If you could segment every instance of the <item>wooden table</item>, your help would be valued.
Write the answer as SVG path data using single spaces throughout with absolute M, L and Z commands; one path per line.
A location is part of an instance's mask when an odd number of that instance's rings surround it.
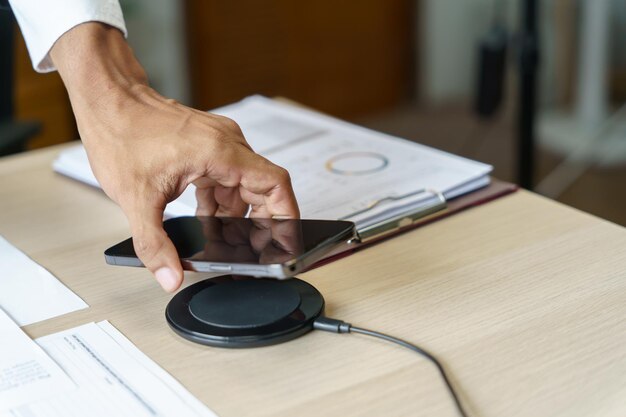
M 325 295 L 328 315 L 416 342 L 436 354 L 447 367 L 471 416 L 626 416 L 626 230 L 618 226 L 532 194 L 522 191 L 416 230 L 300 276 L 313 284 Z M 90 308 L 25 327 L 25 331 L 34 338 L 89 322 L 107 319 L 141 349 L 221 416 L 456 416 L 456 411 L 433 365 L 409 351 L 366 337 L 315 332 L 283 345 L 245 350 L 227 350 L 191 344 L 172 333 L 164 320 L 164 309 L 171 295 L 164 293 L 145 270 L 105 265 L 102 250 L 129 235 L 124 215 L 103 193 L 53 173 L 50 165 L 61 146 L 0 160 L 0 234 L 48 269 L 89 304 Z M 201 274 L 189 274 L 186 285 L 202 279 Z

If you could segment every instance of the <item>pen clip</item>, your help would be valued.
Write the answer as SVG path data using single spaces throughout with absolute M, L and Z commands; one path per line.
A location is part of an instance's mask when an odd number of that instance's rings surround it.
M 384 236 L 411 225 L 418 220 L 422 220 L 428 216 L 447 208 L 447 201 L 444 195 L 438 191 L 430 189 L 423 190 L 432 194 L 436 199 L 430 204 L 418 208 L 417 210 L 404 212 L 391 218 L 367 226 L 357 230 L 357 234 L 361 243 Z
M 406 193 L 398 196 L 394 195 L 381 198 L 368 203 L 366 207 L 339 218 L 338 220 L 348 220 L 348 219 L 367 212 L 371 210 L 384 202 L 401 200 L 412 196 L 431 191 L 423 188 L 417 190 Z

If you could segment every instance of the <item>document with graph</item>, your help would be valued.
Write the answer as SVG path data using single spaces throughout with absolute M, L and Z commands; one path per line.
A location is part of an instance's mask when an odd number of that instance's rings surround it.
M 90 323 L 39 338 L 34 342 L 23 336 L 42 352 L 42 357 L 56 366 L 70 385 L 70 389 L 61 392 L 60 386 L 48 387 L 49 394 L 44 398 L 39 398 L 35 389 L 30 386 L 28 400 L 8 409 L 0 407 L 0 417 L 151 417 L 217 417 L 217 415 L 197 399 L 169 374 L 144 354 L 106 320 L 98 323 Z M 37 370 L 38 374 L 33 376 L 50 384 L 61 385 L 62 380 L 55 380 L 49 376 L 41 377 L 42 370 Z M 21 376 L 22 382 L 26 376 Z
M 240 125 L 247 140 L 255 151 L 289 171 L 303 217 L 318 219 L 342 219 L 354 221 L 360 230 L 389 219 L 415 213 L 441 199 L 450 199 L 488 185 L 492 166 L 457 156 L 412 142 L 357 126 L 313 111 L 260 96 L 251 96 L 241 101 L 212 111 L 233 119 Z M 91 172 L 84 150 L 81 146 L 64 150 L 54 163 L 54 170 L 96 186 L 97 182 Z M 194 215 L 196 206 L 193 187 L 189 187 L 177 200 L 167 205 L 166 216 Z

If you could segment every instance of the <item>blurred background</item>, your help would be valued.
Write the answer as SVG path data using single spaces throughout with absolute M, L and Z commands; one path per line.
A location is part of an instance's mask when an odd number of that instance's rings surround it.
M 532 168 L 532 182 L 523 184 L 544 195 L 626 226 L 626 5 L 625 0 L 332 0 L 237 0 L 122 0 L 131 45 L 149 74 L 153 88 L 188 105 L 208 110 L 254 94 L 286 97 L 313 108 L 362 125 L 494 165 L 494 177 L 520 183 L 520 168 Z M 57 74 L 35 74 L 17 26 L 3 18 L 0 41 L 0 155 L 52 145 L 79 138 L 66 93 Z M 520 137 L 533 140 L 534 147 L 519 152 Z

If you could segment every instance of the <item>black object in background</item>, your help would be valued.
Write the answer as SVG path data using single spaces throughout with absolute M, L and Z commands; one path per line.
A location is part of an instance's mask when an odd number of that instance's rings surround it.
M 519 41 L 519 97 L 518 120 L 518 182 L 521 187 L 532 190 L 534 183 L 535 159 L 535 122 L 537 78 L 539 59 L 538 21 L 537 0 L 522 0 L 521 24 L 522 28 Z
M 539 60 L 538 20 L 539 16 L 538 4 L 537 0 L 520 0 L 521 12 L 520 30 L 517 39 L 516 47 L 518 52 L 518 76 L 519 86 L 517 116 L 517 182 L 521 187 L 532 190 L 534 183 L 535 159 L 535 123 L 537 92 L 537 79 Z M 507 35 L 503 23 L 503 12 L 504 4 L 502 0 L 496 0 L 495 20 L 489 32 L 481 41 L 479 48 L 477 89 L 475 99 L 475 111 L 482 118 L 489 118 L 495 113 L 503 97 L 504 77 L 506 66 Z
M 476 94 L 475 111 L 480 117 L 487 118 L 493 115 L 498 108 L 502 100 L 504 87 L 504 78 L 506 62 L 507 42 L 508 35 L 504 27 L 495 24 L 481 41 L 479 46 L 477 92 Z
M 15 24 L 12 12 L 7 3 L 0 0 L 0 156 L 8 155 L 26 150 L 27 140 L 40 131 L 40 124 L 36 122 L 21 121 L 19 122 L 14 120 L 14 61 Z

